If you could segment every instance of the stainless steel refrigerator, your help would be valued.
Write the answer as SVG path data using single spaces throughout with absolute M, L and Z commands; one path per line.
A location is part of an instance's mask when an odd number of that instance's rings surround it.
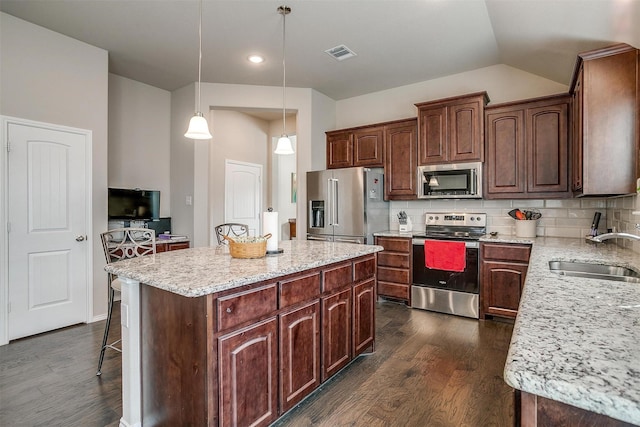
M 383 176 L 383 168 L 371 168 L 355 167 L 349 168 L 307 172 L 307 240 L 318 240 L 370 244 L 374 243 L 373 233 L 389 229 L 389 203 L 384 200 Z

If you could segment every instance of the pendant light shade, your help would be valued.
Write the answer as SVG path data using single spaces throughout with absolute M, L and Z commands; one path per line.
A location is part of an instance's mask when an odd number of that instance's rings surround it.
M 189 123 L 188 129 L 184 136 L 191 139 L 197 139 L 201 140 L 213 138 L 209 130 L 207 121 L 201 111 L 201 85 L 202 51 L 202 0 L 200 0 L 199 5 L 199 50 L 198 73 L 198 91 L 195 109 L 196 111 Z
M 285 155 L 294 154 L 294 152 L 291 141 L 286 133 L 286 109 L 285 105 L 286 93 L 286 65 L 285 61 L 286 55 L 285 45 L 286 35 L 286 16 L 291 12 L 291 8 L 285 5 L 278 7 L 277 12 L 283 16 L 283 26 L 282 47 L 283 57 L 282 61 L 283 67 L 283 86 L 282 84 L 283 92 L 283 106 L 282 110 L 283 120 L 283 132 L 278 141 L 274 154 Z
M 274 152 L 276 154 L 283 155 L 294 154 L 294 152 L 291 141 L 286 134 L 283 134 L 278 140 L 276 148 Z
M 205 139 L 211 139 L 212 137 L 208 127 L 208 124 L 202 113 L 198 111 L 190 120 L 187 132 L 185 133 L 185 137 L 192 139 L 202 140 Z

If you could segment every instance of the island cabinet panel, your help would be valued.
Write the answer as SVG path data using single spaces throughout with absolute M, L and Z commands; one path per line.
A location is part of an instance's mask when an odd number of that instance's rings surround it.
M 219 356 L 220 405 L 219 422 L 221 426 L 267 426 L 278 417 L 278 395 L 277 384 L 278 362 L 277 319 L 272 318 L 232 333 L 219 338 L 218 350 Z
M 279 326 L 280 362 L 280 412 L 283 413 L 289 410 L 319 386 L 321 380 L 320 371 L 321 352 L 320 333 L 320 304 L 317 300 L 304 306 L 280 315 Z
M 375 303 L 376 299 L 375 284 L 375 280 L 372 278 L 364 282 L 356 285 L 353 287 L 353 348 L 352 353 L 354 357 L 360 354 L 374 344 L 375 330 Z
M 363 258 L 360 260 L 354 261 L 353 265 L 354 269 L 354 282 L 358 282 L 375 276 L 376 268 L 376 256 L 371 256 L 369 257 Z
M 481 243 L 481 256 L 480 311 L 480 318 L 485 319 L 492 316 L 497 316 L 509 318 L 516 318 L 526 276 L 531 247 L 527 245 L 488 243 Z
M 418 111 L 418 163 L 422 165 L 476 161 L 484 161 L 484 108 L 488 101 L 487 92 L 480 92 L 461 96 L 416 104 Z
M 397 237 L 387 237 L 377 236 L 375 239 L 376 245 L 384 246 L 384 251 L 377 253 L 377 295 L 384 297 L 401 300 L 406 303 L 410 303 L 410 294 L 412 262 L 411 252 L 412 248 L 411 238 Z
M 269 425 L 364 351 L 375 346 L 376 254 L 368 254 L 356 258 L 202 296 L 190 298 L 142 284 L 140 297 L 141 317 L 142 405 L 144 425 L 245 426 Z
M 570 97 L 564 94 L 492 106 L 486 109 L 486 133 L 487 155 L 485 166 L 485 198 L 564 198 L 570 196 L 569 153 L 569 113 Z
M 320 272 L 317 271 L 310 274 L 305 274 L 279 281 L 279 291 L 280 307 L 283 308 L 290 306 L 319 297 L 320 293 Z
M 215 366 L 216 348 L 212 335 L 207 333 L 207 318 L 211 319 L 211 307 L 206 298 L 186 298 L 151 286 L 142 286 L 140 319 L 141 337 L 142 419 L 143 425 L 217 425 L 217 387 L 211 387 L 212 383 L 217 383 L 216 370 L 209 367 Z M 181 403 L 175 404 L 178 397 Z
M 217 314 L 217 322 L 218 330 L 222 331 L 250 320 L 259 318 L 272 312 L 277 309 L 277 287 L 275 282 L 264 286 L 220 297 L 216 300 Z
M 352 283 L 353 279 L 353 269 L 352 262 L 346 262 L 324 270 L 322 272 L 323 292 L 329 292 L 343 287 Z
M 628 423 L 610 417 L 550 399 L 521 391 L 520 404 L 520 427 L 527 427 L 561 426 L 608 427 L 631 427 L 635 425 Z
M 352 357 L 351 346 L 351 313 L 352 309 L 351 302 L 351 289 L 346 289 L 342 291 L 330 296 L 322 298 L 322 331 L 323 341 L 322 346 L 323 352 L 322 375 L 322 381 L 324 381 L 336 373 L 342 368 L 348 364 Z

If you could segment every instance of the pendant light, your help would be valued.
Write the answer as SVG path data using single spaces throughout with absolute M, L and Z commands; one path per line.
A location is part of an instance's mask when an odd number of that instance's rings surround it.
M 200 110 L 201 106 L 201 90 L 202 46 L 202 0 L 200 0 L 199 5 L 199 51 L 198 74 L 198 90 L 194 116 L 190 120 L 187 132 L 183 136 L 193 139 L 203 140 L 212 138 L 206 119 Z
M 286 110 L 285 106 L 286 84 L 285 46 L 286 26 L 286 15 L 291 12 L 291 8 L 285 5 L 278 7 L 277 12 L 283 16 L 283 28 L 282 47 L 283 57 L 282 61 L 283 67 L 283 126 L 283 132 L 277 143 L 274 153 L 282 155 L 294 154 L 294 152 L 291 141 L 286 133 L 286 123 L 285 118 Z

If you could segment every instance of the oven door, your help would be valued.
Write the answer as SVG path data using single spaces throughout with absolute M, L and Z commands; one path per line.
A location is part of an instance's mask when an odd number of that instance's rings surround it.
M 476 241 L 465 241 L 466 253 L 466 263 L 464 271 L 460 272 L 447 271 L 427 268 L 425 264 L 424 241 L 430 239 L 413 239 L 413 285 L 418 286 L 435 288 L 475 294 L 479 294 L 479 279 L 478 281 L 479 270 L 478 263 L 479 243 Z
M 413 243 L 413 280 L 411 288 L 411 306 L 415 308 L 479 319 L 479 280 L 478 255 L 479 243 L 475 241 L 465 241 L 466 253 L 466 264 L 463 272 L 457 272 L 426 268 L 425 264 L 424 243 L 426 239 L 414 238 Z

